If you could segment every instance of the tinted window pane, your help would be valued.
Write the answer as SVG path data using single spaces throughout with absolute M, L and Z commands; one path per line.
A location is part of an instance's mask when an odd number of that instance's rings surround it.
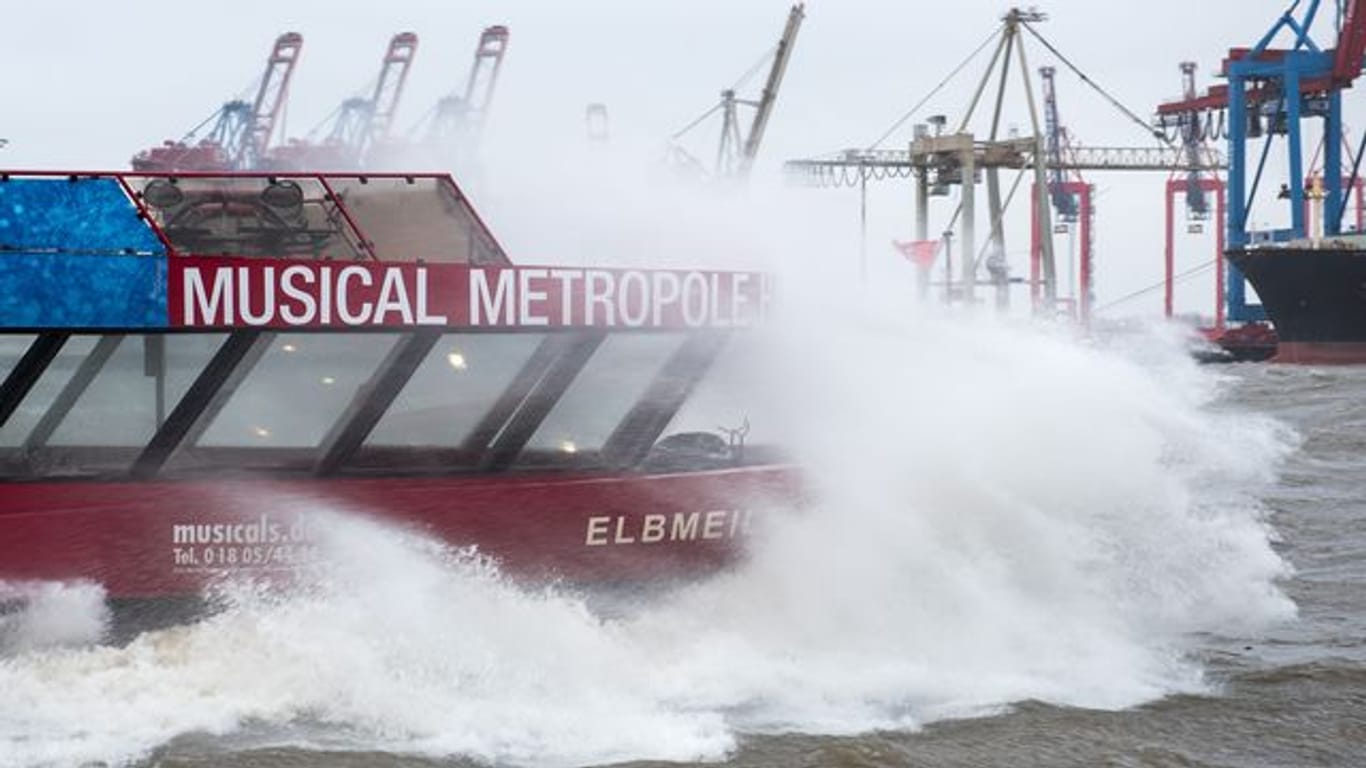
M 89 336 L 78 336 L 70 338 L 4 426 L 0 430 L 0 446 L 13 447 L 22 444 L 42 416 L 48 409 L 81 362 L 93 349 L 97 338 Z
M 329 176 L 328 181 L 367 240 L 373 243 L 380 261 L 416 261 L 482 264 L 508 263 L 492 239 L 477 222 L 466 203 L 453 186 L 443 180 L 431 178 L 368 178 Z
M 204 446 L 317 447 L 361 386 L 367 381 L 396 339 L 395 334 L 359 334 L 335 335 L 281 334 L 274 339 L 269 349 L 202 436 L 198 444 Z
M 773 442 L 778 425 L 773 397 L 767 396 L 759 364 L 763 350 L 756 349 L 756 341 L 741 334 L 734 334 L 666 430 L 665 435 L 687 432 L 707 432 L 726 438 L 726 430 L 743 430 L 748 423 L 747 444 Z
M 223 337 L 216 335 L 181 335 L 156 337 L 134 336 L 125 337 L 48 441 L 50 445 L 103 446 L 144 446 L 150 439 L 161 421 L 212 357 Z
M 367 439 L 368 445 L 457 447 L 492 406 L 544 338 L 540 334 L 447 334 L 422 364 Z
M 620 334 L 608 336 L 533 436 L 527 447 L 531 451 L 555 450 L 568 453 L 600 449 L 628 411 L 642 395 L 669 356 L 681 344 L 681 334 L 643 334 Z
M 0 380 L 4 379 L 17 364 L 35 337 L 31 335 L 0 335 Z

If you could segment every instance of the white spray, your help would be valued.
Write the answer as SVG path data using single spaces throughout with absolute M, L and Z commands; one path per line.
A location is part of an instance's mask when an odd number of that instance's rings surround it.
M 1289 444 L 1275 424 L 1210 406 L 1221 384 L 1162 342 L 1138 343 L 1141 355 L 1098 348 L 1060 331 L 901 308 L 913 284 L 874 283 L 864 290 L 831 291 L 850 271 L 796 210 L 765 218 L 790 241 L 773 246 L 743 219 L 712 227 L 718 205 L 690 211 L 671 202 L 648 229 L 619 252 L 593 229 L 615 230 L 617 222 L 579 218 L 569 206 L 613 211 L 609 179 L 584 194 L 554 196 L 561 218 L 584 227 L 558 256 L 571 263 L 639 263 L 639 254 L 665 250 L 668 261 L 702 267 L 751 268 L 716 256 L 752 245 L 784 264 L 802 261 L 779 284 L 788 311 L 730 358 L 746 368 L 725 378 L 754 427 L 787 445 L 813 489 L 808 506 L 770 512 L 746 564 L 728 573 L 606 619 L 571 591 L 517 587 L 481 558 L 341 513 L 321 529 L 330 563 L 314 582 L 286 595 L 239 585 L 228 590 L 229 609 L 194 626 L 144 635 L 125 647 L 15 647 L 0 662 L 0 764 L 20 766 L 133 760 L 182 733 L 235 734 L 235 743 L 287 743 L 460 755 L 501 763 L 556 766 L 640 759 L 684 760 L 722 757 L 748 732 L 856 732 L 986 712 L 1026 698 L 1089 707 L 1122 707 L 1203 685 L 1192 638 L 1197 632 L 1249 633 L 1294 613 L 1274 582 L 1286 573 L 1255 495 Z M 518 252 L 546 253 L 535 239 L 533 221 Z M 535 188 L 561 190 L 537 175 Z

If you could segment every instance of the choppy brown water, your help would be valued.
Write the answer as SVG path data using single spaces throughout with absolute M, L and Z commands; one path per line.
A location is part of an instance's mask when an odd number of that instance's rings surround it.
M 935 723 L 919 731 L 870 733 L 838 737 L 791 734 L 742 737 L 738 749 L 720 764 L 738 766 L 1204 766 L 1366 766 L 1366 368 L 1320 369 L 1248 366 L 1229 369 L 1235 380 L 1225 406 L 1271 414 L 1296 428 L 1304 441 L 1284 466 L 1279 480 L 1264 498 L 1282 539 L 1277 545 L 1296 571 L 1282 586 L 1299 607 L 1299 620 L 1259 636 L 1202 638 L 1200 655 L 1214 688 L 1210 694 L 1173 696 L 1125 711 L 1092 711 L 1022 701 L 994 715 Z M 369 752 L 332 752 L 290 748 L 236 749 L 232 737 L 183 736 L 158 751 L 142 764 L 161 767 L 234 766 L 241 768 L 300 768 L 316 766 L 455 766 L 475 764 L 461 758 L 437 759 Z

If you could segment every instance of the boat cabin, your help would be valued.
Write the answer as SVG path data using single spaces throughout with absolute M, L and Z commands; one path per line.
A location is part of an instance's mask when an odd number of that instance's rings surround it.
M 514 473 L 519 471 L 666 472 L 714 469 L 761 461 L 764 452 L 745 448 L 743 411 L 708 411 L 696 404 L 719 401 L 708 380 L 732 333 L 760 318 L 766 301 L 766 280 L 756 273 L 697 270 L 646 270 L 514 265 L 448 175 L 36 173 L 10 172 L 0 176 L 0 482 L 228 477 Z

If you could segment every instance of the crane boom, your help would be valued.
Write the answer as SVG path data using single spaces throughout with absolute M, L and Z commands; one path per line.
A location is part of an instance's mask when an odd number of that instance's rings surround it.
M 745 176 L 756 157 L 777 97 L 804 15 L 804 4 L 799 3 L 791 8 L 782 36 L 779 41 L 764 89 L 756 108 L 748 135 L 743 146 L 740 173 Z
M 1254 48 L 1232 48 L 1222 63 L 1221 74 L 1228 77 L 1232 64 L 1242 62 L 1246 65 L 1261 63 L 1270 67 L 1291 67 L 1298 70 L 1298 93 L 1307 96 L 1351 87 L 1363 70 L 1363 58 L 1366 54 L 1366 0 L 1346 0 L 1346 9 L 1334 48 L 1322 55 L 1327 58 L 1326 65 L 1291 63 L 1291 57 L 1318 57 L 1319 53 L 1307 37 L 1319 2 L 1315 0 L 1298 23 L 1291 15 L 1298 1 Z M 1199 110 L 1226 109 L 1230 106 L 1229 86 L 1221 85 L 1209 88 L 1205 94 L 1159 105 L 1157 111 L 1158 123 L 1164 127 L 1175 124 L 1180 115 Z M 1280 102 L 1283 97 L 1281 89 L 1266 81 L 1276 79 L 1263 73 L 1249 80 L 1242 100 L 1248 106 Z M 1273 49 L 1267 47 L 1283 29 L 1289 29 L 1297 37 L 1294 49 Z

